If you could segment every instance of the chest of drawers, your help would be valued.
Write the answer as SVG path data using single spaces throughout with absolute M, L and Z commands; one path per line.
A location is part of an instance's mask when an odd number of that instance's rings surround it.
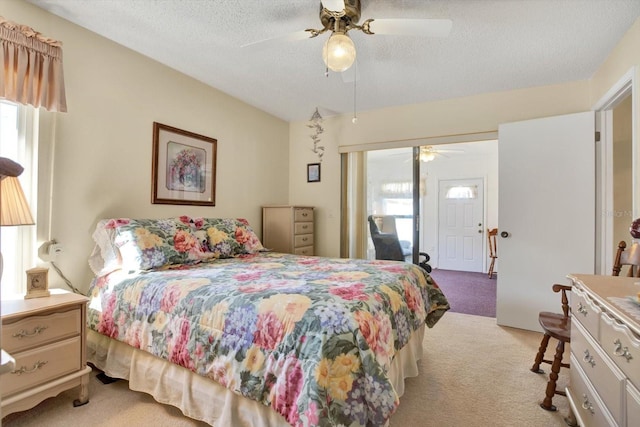
M 86 365 L 86 304 L 89 298 L 59 290 L 51 290 L 51 295 L 47 297 L 28 299 L 19 298 L 3 300 L 1 308 L 2 320 L 2 348 L 16 360 L 13 369 L 0 376 L 1 411 L 3 416 L 19 411 L 29 409 L 48 397 L 52 397 L 67 389 L 80 386 L 79 397 L 73 404 L 77 406 L 88 402 L 88 384 L 91 368 Z
M 584 427 L 599 426 L 610 426 L 631 427 L 640 425 L 640 308 L 627 299 L 640 291 L 640 279 L 621 277 L 586 275 L 570 275 L 573 285 L 571 296 L 572 329 L 571 336 L 570 384 L 567 390 L 567 396 L 578 424 Z
M 306 206 L 267 206 L 263 208 L 263 235 L 262 242 L 264 247 L 277 252 L 289 253 L 301 255 L 314 255 L 314 208 Z

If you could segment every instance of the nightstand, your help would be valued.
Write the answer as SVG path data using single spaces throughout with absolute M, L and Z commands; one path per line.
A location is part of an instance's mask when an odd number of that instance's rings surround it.
M 86 366 L 86 311 L 87 297 L 53 288 L 49 297 L 26 299 L 20 296 L 15 299 L 9 299 L 1 301 L 2 337 L 2 349 L 15 359 L 15 365 L 12 371 L 0 375 L 1 414 L 5 416 L 11 413 L 30 409 L 45 399 L 54 396 L 73 387 L 80 386 L 78 399 L 74 403 L 74 407 L 88 403 L 88 391 L 90 367 Z

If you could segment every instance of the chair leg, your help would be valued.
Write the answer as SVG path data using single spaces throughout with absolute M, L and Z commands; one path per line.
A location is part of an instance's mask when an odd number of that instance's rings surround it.
M 562 360 L 564 351 L 564 341 L 559 341 L 557 346 L 556 351 L 552 365 L 548 383 L 547 386 L 544 401 L 539 405 L 544 409 L 550 411 L 555 411 L 558 409 L 552 403 L 552 399 L 555 394 L 565 394 L 556 390 L 556 383 L 559 375 L 559 371 L 562 364 Z
M 532 368 L 530 370 L 535 373 L 542 374 L 545 372 L 540 368 L 540 364 L 542 363 L 548 344 L 550 337 L 550 335 L 545 334 L 542 340 Z
M 494 266 L 495 262 L 495 258 L 492 258 L 491 261 L 488 273 L 489 278 L 491 279 L 493 274 Z

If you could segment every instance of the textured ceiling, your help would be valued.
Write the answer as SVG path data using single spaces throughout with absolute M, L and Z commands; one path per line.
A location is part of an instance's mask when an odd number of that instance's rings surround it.
M 587 79 L 591 77 L 623 35 L 640 15 L 640 0 L 362 0 L 362 21 L 369 18 L 447 18 L 454 22 L 448 38 L 425 38 L 404 36 L 366 35 L 356 30 L 349 31 L 357 50 L 356 108 L 359 112 L 393 106 Z M 333 72 L 326 77 L 321 52 L 328 33 L 313 39 L 290 40 L 283 36 L 309 28 L 319 28 L 319 0 L 28 0 L 36 5 L 203 82 L 287 121 L 308 120 L 317 106 L 323 116 L 354 112 L 354 83 Z M 243 48 L 246 44 L 270 38 L 275 40 Z

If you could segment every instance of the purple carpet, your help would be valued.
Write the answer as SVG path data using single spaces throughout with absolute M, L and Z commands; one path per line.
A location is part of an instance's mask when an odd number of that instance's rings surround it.
M 492 279 L 489 279 L 488 275 L 484 273 L 458 271 L 433 269 L 431 275 L 446 296 L 453 312 L 490 317 L 496 317 L 496 290 L 497 276 L 495 273 Z

